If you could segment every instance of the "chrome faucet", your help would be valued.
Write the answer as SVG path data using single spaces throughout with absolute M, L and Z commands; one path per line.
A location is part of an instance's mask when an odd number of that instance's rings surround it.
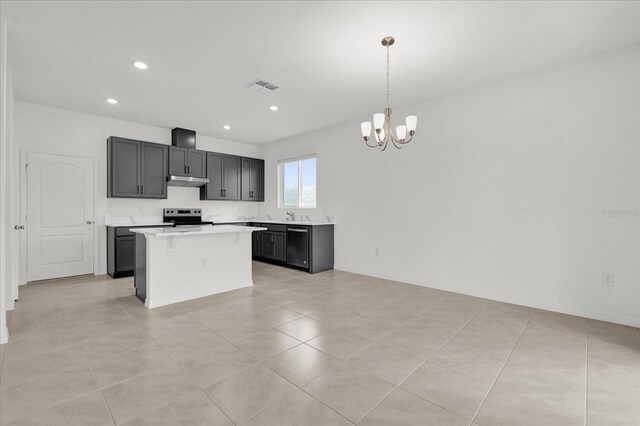
M 291 221 L 295 221 L 295 214 L 293 212 L 289 211 L 286 214 L 289 216 Z

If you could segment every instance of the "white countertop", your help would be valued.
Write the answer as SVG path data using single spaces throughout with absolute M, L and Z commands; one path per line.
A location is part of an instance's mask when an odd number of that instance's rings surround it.
M 334 225 L 334 222 L 305 221 L 294 221 L 266 219 L 262 219 L 256 218 L 244 220 L 225 220 L 213 218 L 214 219 L 208 219 L 206 220 L 215 223 L 213 224 L 225 223 L 223 224 L 234 223 L 248 223 L 246 222 L 261 223 L 280 224 L 289 225 L 303 225 L 307 226 L 330 225 Z
M 213 222 L 214 224 L 239 223 L 245 223 L 247 222 L 292 225 L 303 225 L 307 226 L 328 225 L 335 225 L 336 222 L 335 217 L 325 215 L 313 214 L 303 214 L 295 213 L 296 220 L 292 222 L 285 213 L 278 212 L 269 214 L 262 214 L 258 216 L 241 216 L 223 215 L 207 214 L 203 215 L 203 220 Z
M 335 225 L 335 219 L 327 216 L 313 216 L 301 215 L 304 220 L 298 220 L 294 221 L 282 219 L 276 219 L 260 217 L 215 216 L 209 215 L 203 217 L 203 221 L 208 221 L 217 224 L 245 223 L 249 222 L 262 223 L 292 225 L 317 226 L 320 225 Z M 174 224 L 163 222 L 162 216 L 105 216 L 105 226 L 118 227 L 155 226 L 170 226 Z M 314 220 L 316 219 L 325 219 L 323 220 Z
M 293 221 L 267 220 L 256 220 L 253 222 L 264 223 L 280 224 L 289 225 L 300 225 L 313 226 L 328 225 L 332 225 L 335 223 L 329 222 L 323 222 L 301 221 Z
M 192 226 L 157 228 L 147 228 L 131 229 L 131 232 L 147 235 L 162 237 L 196 235 L 225 234 L 226 233 L 239 233 L 268 230 L 265 228 L 253 227 L 247 226 L 225 225 L 217 225 L 215 226 L 209 225 L 203 226 Z

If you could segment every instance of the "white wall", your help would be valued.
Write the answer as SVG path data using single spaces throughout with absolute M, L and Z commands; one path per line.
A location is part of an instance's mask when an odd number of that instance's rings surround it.
M 8 332 L 6 320 L 6 311 L 11 299 L 11 288 L 10 284 L 12 257 L 10 242 L 11 238 L 10 218 L 11 208 L 10 186 L 8 185 L 10 177 L 10 163 L 8 154 L 10 153 L 9 126 L 10 117 L 8 113 L 11 102 L 9 72 L 7 62 L 7 21 L 0 16 L 0 344 L 6 343 L 8 339 Z
M 419 115 L 416 139 L 400 152 L 392 147 L 383 152 L 364 147 L 358 121 L 268 144 L 260 149 L 266 161 L 266 211 L 277 209 L 277 160 L 303 154 L 318 153 L 318 209 L 312 212 L 336 215 L 336 268 L 520 304 L 640 326 L 640 217 L 604 217 L 602 209 L 636 209 L 640 208 L 640 47 L 629 48 L 394 111 L 396 126 L 407 114 Z M 602 272 L 615 273 L 615 287 L 608 288 L 602 285 Z M 384 84 L 380 84 L 380 104 L 370 112 L 383 112 Z M 374 257 L 374 248 L 381 248 L 381 257 Z
M 18 145 L 23 151 L 29 151 L 79 156 L 93 158 L 95 170 L 95 219 L 98 229 L 96 274 L 106 274 L 106 230 L 104 216 L 108 215 L 161 216 L 163 207 L 198 207 L 203 209 L 203 214 L 244 215 L 252 216 L 257 214 L 260 203 L 225 201 L 200 201 L 198 188 L 168 187 L 168 199 L 159 200 L 106 198 L 107 178 L 106 140 L 110 135 L 167 144 L 171 144 L 171 133 L 170 129 L 151 126 L 17 101 L 15 105 L 15 138 Z M 258 146 L 243 144 L 197 135 L 197 147 L 200 149 L 254 157 L 258 155 Z

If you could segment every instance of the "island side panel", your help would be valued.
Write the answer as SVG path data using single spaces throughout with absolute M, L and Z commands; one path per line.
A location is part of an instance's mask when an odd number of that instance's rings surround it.
M 135 235 L 135 256 L 134 279 L 134 284 L 137 297 L 144 302 L 146 298 L 147 278 L 147 272 L 146 267 L 147 259 L 146 254 L 147 252 L 146 247 L 147 245 L 145 235 L 137 233 Z
M 188 235 L 181 235 L 170 237 L 147 235 L 146 299 L 145 305 L 148 309 L 246 287 L 252 286 L 252 261 L 251 232 L 235 232 L 233 233 Z

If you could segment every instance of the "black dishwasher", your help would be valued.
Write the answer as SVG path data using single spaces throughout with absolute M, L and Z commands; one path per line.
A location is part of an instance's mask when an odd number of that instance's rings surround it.
M 309 268 L 309 233 L 307 227 L 299 227 L 287 226 L 287 264 L 303 268 Z

